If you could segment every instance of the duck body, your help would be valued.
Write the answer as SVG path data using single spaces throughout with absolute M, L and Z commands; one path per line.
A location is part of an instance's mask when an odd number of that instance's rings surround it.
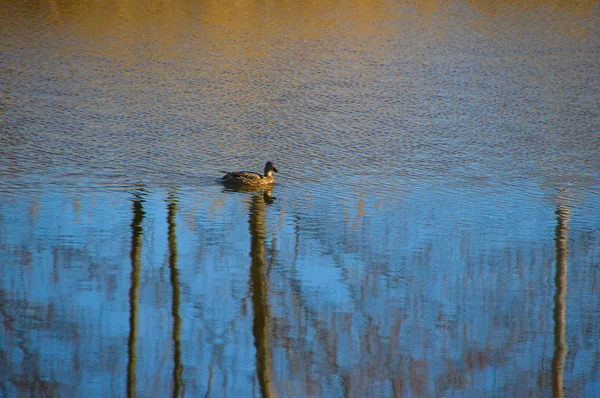
M 273 184 L 275 181 L 272 175 L 273 172 L 278 172 L 273 163 L 271 162 L 267 162 L 264 169 L 264 176 L 258 173 L 246 171 L 239 171 L 233 172 L 221 171 L 226 174 L 219 180 L 226 184 L 252 186 L 260 186 Z

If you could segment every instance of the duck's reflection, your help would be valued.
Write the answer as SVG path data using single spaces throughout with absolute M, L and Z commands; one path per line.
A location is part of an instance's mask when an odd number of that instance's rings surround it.
M 145 213 L 143 209 L 144 195 L 143 188 L 134 193 L 134 197 L 132 201 L 133 217 L 131 228 L 132 229 L 130 258 L 131 264 L 131 285 L 129 293 L 130 310 L 129 323 L 128 354 L 127 379 L 127 396 L 132 397 L 136 396 L 136 377 L 135 373 L 137 358 L 136 350 L 138 321 L 139 303 L 139 293 L 141 262 L 142 236 L 143 231 L 142 224 Z
M 556 289 L 554 297 L 554 342 L 555 348 L 552 363 L 552 385 L 553 397 L 558 397 L 562 398 L 564 395 L 563 384 L 564 370 L 564 363 L 567 352 L 567 348 L 565 336 L 566 320 L 566 313 L 567 271 L 568 239 L 568 223 L 570 215 L 570 210 L 565 204 L 559 204 L 556 213 L 558 222 L 555 233 L 556 257 L 556 266 L 555 283 Z
M 251 249 L 250 290 L 252 294 L 253 314 L 253 330 L 256 352 L 256 372 L 259 382 L 262 397 L 272 397 L 271 357 L 268 335 L 269 329 L 269 319 L 268 288 L 265 275 L 266 261 L 266 245 L 265 240 L 266 236 L 265 221 L 266 206 L 274 201 L 271 189 L 256 190 L 251 202 L 249 214 L 249 225 L 251 236 Z
M 254 199 L 256 199 L 256 196 L 262 196 L 265 204 L 272 204 L 277 199 L 272 196 L 273 186 L 263 187 L 258 187 L 239 185 L 228 185 L 224 187 L 223 192 L 234 192 L 254 194 Z
M 173 380 L 174 386 L 173 393 L 173 397 L 179 397 L 182 385 L 182 377 L 183 367 L 181 361 L 181 343 L 180 339 L 181 331 L 181 318 L 179 314 L 180 306 L 180 286 L 179 282 L 178 257 L 176 226 L 177 200 L 175 193 L 170 193 L 168 199 L 168 213 L 167 217 L 168 229 L 169 261 L 170 277 L 172 292 L 173 344 L 174 355 Z

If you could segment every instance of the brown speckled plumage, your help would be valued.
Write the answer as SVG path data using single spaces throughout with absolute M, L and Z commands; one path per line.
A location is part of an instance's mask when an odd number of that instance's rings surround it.
M 223 171 L 225 174 L 220 181 L 227 184 L 244 185 L 268 185 L 274 183 L 274 179 L 271 172 L 278 172 L 273 163 L 271 162 L 267 162 L 264 169 L 264 176 L 257 173 L 245 171 L 229 172 Z

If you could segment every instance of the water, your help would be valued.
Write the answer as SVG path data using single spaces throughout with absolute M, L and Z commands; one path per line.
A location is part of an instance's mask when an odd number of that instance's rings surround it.
M 600 108 L 600 14 L 596 2 L 421 3 L 377 1 L 315 2 L 1 2 L 0 7 L 0 328 L 0 396 L 23 396 L 580 396 L 600 396 L 600 280 Z M 230 190 L 215 182 L 223 169 L 260 169 L 271 159 L 279 169 L 273 190 Z

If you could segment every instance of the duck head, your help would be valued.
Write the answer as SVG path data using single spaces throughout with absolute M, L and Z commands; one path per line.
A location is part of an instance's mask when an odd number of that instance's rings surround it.
M 273 162 L 270 161 L 266 163 L 264 170 L 264 175 L 267 176 L 271 176 L 273 171 L 276 172 L 278 172 Z

